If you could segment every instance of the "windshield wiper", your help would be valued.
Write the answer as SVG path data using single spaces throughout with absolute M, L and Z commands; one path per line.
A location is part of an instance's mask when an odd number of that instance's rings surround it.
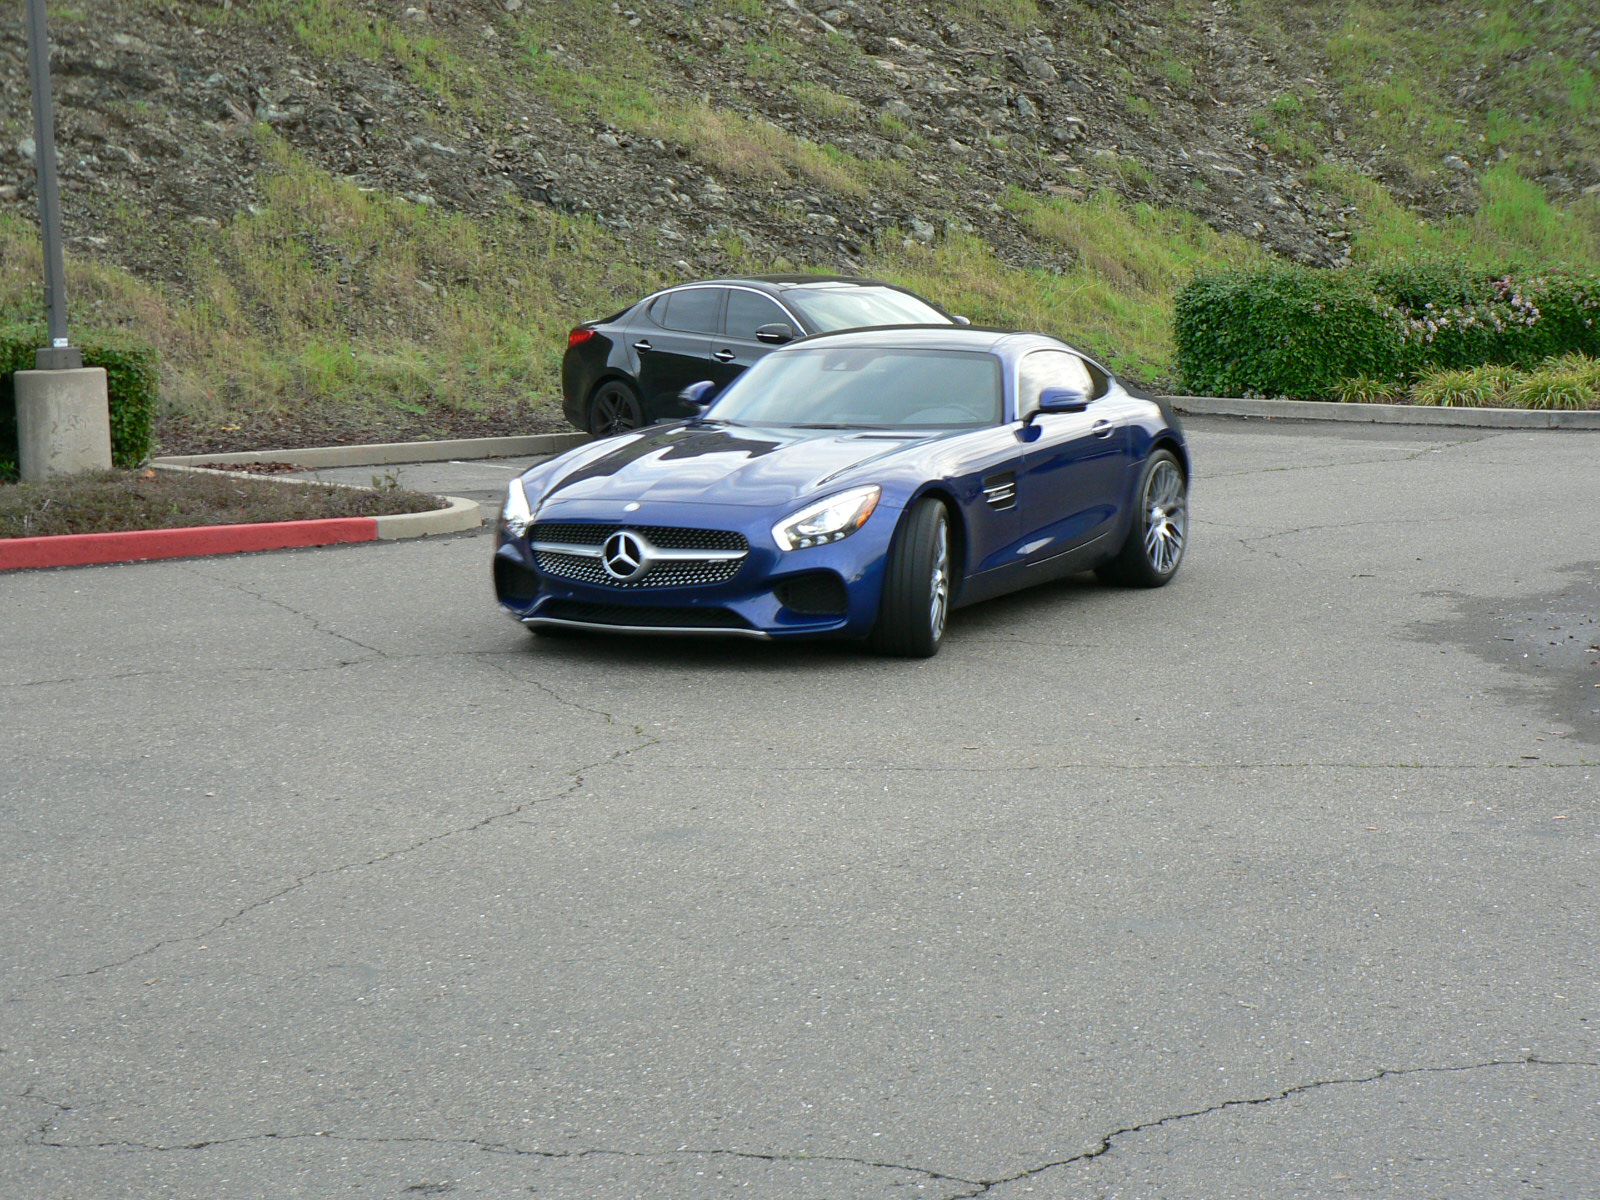
M 790 426 L 791 428 L 825 430 L 882 429 L 882 426 L 836 423 L 798 423 Z

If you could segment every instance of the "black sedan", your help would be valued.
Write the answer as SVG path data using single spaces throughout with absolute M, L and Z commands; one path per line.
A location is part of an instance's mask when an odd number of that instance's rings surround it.
M 582 324 L 570 332 L 562 369 L 563 409 L 568 420 L 577 427 L 601 436 L 631 430 L 657 421 L 691 416 L 696 411 L 678 398 L 686 385 L 709 379 L 721 387 L 774 348 L 811 334 L 873 326 L 967 323 L 913 293 L 882 281 L 840 276 L 790 275 L 718 279 L 684 284 L 655 293 L 612 316 Z

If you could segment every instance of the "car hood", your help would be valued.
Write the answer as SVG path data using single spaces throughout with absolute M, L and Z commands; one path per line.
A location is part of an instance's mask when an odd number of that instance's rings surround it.
M 743 426 L 680 424 L 652 428 L 616 439 L 614 448 L 581 462 L 549 484 L 539 506 L 543 515 L 571 504 L 641 501 L 779 507 L 815 493 L 839 476 L 934 436 L 928 432 L 841 431 Z

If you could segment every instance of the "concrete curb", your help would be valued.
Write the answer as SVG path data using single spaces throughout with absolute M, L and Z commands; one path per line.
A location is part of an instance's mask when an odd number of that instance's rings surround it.
M 1170 396 L 1165 398 L 1179 413 L 1277 419 L 1513 429 L 1565 429 L 1600 430 L 1600 411 L 1540 410 L 1450 407 L 1232 398 Z
M 505 437 L 492 437 L 424 442 L 391 443 L 159 457 L 151 460 L 153 466 L 188 467 L 216 463 L 286 462 L 306 469 L 375 466 L 397 463 L 435 462 L 463 459 L 533 456 L 560 452 L 591 440 L 587 433 L 571 432 Z
M 0 540 L 0 570 L 31 569 L 227 554 L 370 541 L 378 539 L 377 518 L 364 517 L 67 535 Z
M 466 531 L 478 528 L 484 521 L 483 508 L 476 500 L 458 497 L 442 496 L 449 504 L 444 508 L 422 512 L 375 516 L 377 540 L 394 540 Z

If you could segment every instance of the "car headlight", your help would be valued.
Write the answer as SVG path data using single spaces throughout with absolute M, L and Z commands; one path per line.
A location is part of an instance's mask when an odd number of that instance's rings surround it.
M 787 551 L 841 540 L 862 527 L 874 510 L 882 493 L 879 485 L 868 485 L 843 492 L 813 504 L 787 517 L 773 527 L 772 534 L 779 548 Z
M 505 503 L 501 515 L 501 527 L 509 537 L 523 537 L 534 519 L 528 502 L 525 489 L 519 477 L 510 482 Z

